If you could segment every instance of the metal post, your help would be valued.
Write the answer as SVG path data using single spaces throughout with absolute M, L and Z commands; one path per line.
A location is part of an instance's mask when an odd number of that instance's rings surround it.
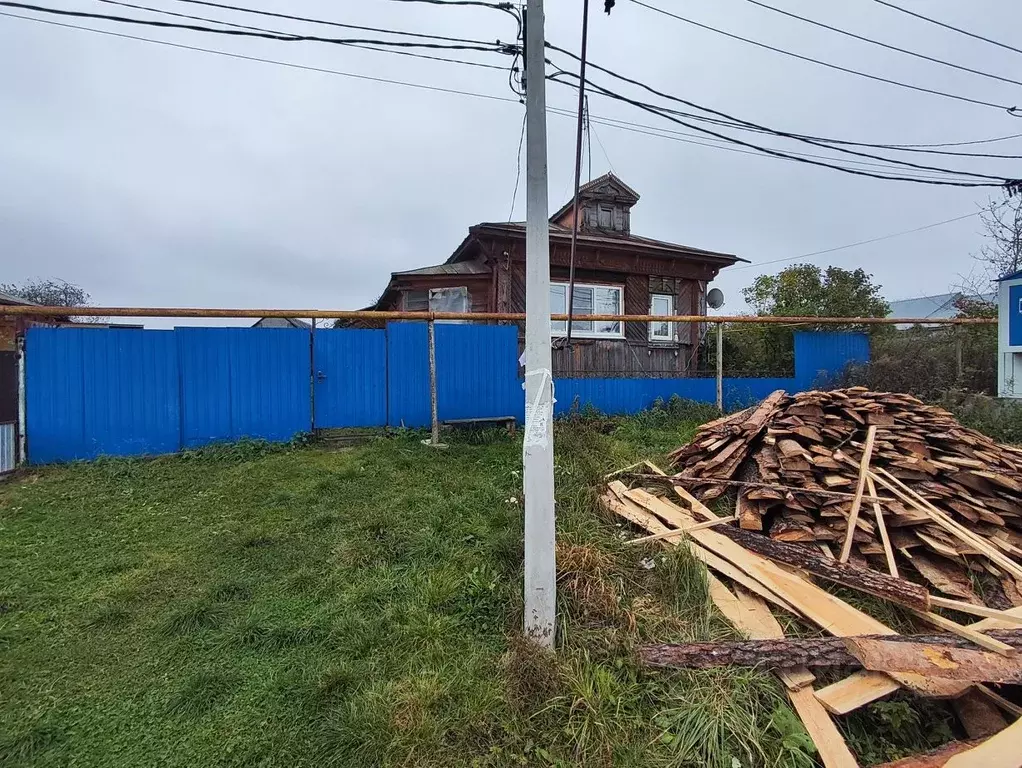
M 310 335 L 310 431 L 315 434 L 316 428 L 316 423 L 315 419 L 316 409 L 316 404 L 315 387 L 318 376 L 318 372 L 316 368 L 315 341 L 317 318 L 310 318 L 311 322 Z
M 524 631 L 541 647 L 552 648 L 555 640 L 555 542 L 550 301 L 550 287 L 545 73 L 544 0 L 528 0 L 526 38 L 527 182 L 525 391 L 525 429 L 523 453 L 525 516 L 525 538 Z
M 431 414 L 431 437 L 430 444 L 435 447 L 439 444 L 438 402 L 437 393 L 436 368 L 435 337 L 435 320 L 428 320 L 428 343 L 429 365 L 430 392 Z
M 22 335 L 17 338 L 18 366 L 18 431 L 17 464 L 21 466 L 27 464 L 27 443 L 26 436 L 27 424 L 26 401 L 26 367 L 25 360 L 26 356 L 25 337 Z
M 716 407 L 722 414 L 724 410 L 723 397 L 723 322 L 717 322 L 716 347 Z
M 573 206 L 573 222 L 569 263 L 569 279 L 566 297 L 566 310 L 568 317 L 566 328 L 566 346 L 568 353 L 569 376 L 574 374 L 572 347 L 573 294 L 575 282 L 575 260 L 578 234 L 580 226 L 579 217 L 579 201 L 585 97 L 588 26 L 589 0 L 583 0 L 583 14 L 581 40 L 578 107 L 576 141 L 576 153 Z

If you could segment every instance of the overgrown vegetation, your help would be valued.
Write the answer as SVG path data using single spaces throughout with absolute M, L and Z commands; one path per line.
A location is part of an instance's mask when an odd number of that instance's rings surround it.
M 686 440 L 711 411 L 675 400 L 629 420 L 577 415 L 556 425 L 560 632 L 557 657 L 548 657 L 521 640 L 521 444 L 498 431 L 452 441 L 448 451 L 427 451 L 411 433 L 336 453 L 310 447 L 248 444 L 150 460 L 112 460 L 43 469 L 0 488 L 0 765 L 63 766 L 563 766 L 811 766 L 814 750 L 774 678 L 753 670 L 729 669 L 671 673 L 650 672 L 635 666 L 631 651 L 638 641 L 704 640 L 735 635 L 709 602 L 704 569 L 683 550 L 624 547 L 625 531 L 597 507 L 595 490 L 605 472 L 643 458 L 657 458 Z M 844 722 L 863 762 L 885 759 L 937 743 L 936 716 L 907 714 L 883 702 Z

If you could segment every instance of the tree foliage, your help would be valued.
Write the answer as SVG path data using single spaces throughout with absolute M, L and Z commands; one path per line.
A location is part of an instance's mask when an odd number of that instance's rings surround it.
M 881 286 L 874 284 L 870 275 L 861 269 L 849 270 L 831 266 L 825 269 L 809 264 L 799 264 L 787 268 L 775 275 L 761 275 L 742 291 L 744 298 L 757 315 L 796 317 L 885 317 L 890 307 L 880 294 Z M 794 328 L 789 325 L 728 324 L 725 328 L 724 351 L 725 374 L 731 376 L 791 376 L 794 372 Z M 862 326 L 822 325 L 800 325 L 798 330 L 861 330 Z M 883 332 L 884 326 L 869 326 L 871 333 Z
M 874 284 L 871 276 L 861 269 L 847 270 L 832 266 L 823 269 L 813 264 L 799 264 L 787 268 L 776 275 L 762 275 L 742 291 L 744 298 L 758 315 L 818 317 L 884 317 L 891 311 L 889 306 L 880 293 L 881 286 Z
M 91 295 L 77 285 L 56 279 L 41 280 L 37 279 L 17 284 L 0 284 L 0 292 L 15 296 L 24 300 L 47 306 L 65 306 L 70 307 L 91 305 Z

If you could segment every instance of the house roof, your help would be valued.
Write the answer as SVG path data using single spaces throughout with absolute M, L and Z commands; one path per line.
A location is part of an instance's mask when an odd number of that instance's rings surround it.
M 998 278 L 997 282 L 1001 282 L 1018 278 L 1022 278 L 1022 270 L 1017 270 L 1011 273 L 1010 273 Z
M 749 263 L 748 260 L 732 254 L 711 251 L 632 234 L 624 235 L 610 235 L 579 231 L 577 242 L 596 245 L 603 244 L 617 246 L 624 244 L 638 245 L 648 249 L 669 252 L 663 255 L 682 255 L 710 260 L 721 261 L 731 264 L 739 261 Z M 472 228 L 472 232 L 482 229 L 524 236 L 526 231 L 526 222 L 498 222 L 494 223 L 483 223 Z M 550 223 L 549 228 L 552 237 L 570 239 L 572 228 Z M 452 258 L 457 257 L 462 249 L 458 250 Z
M 888 317 L 895 319 L 906 318 L 946 319 L 955 317 L 959 313 L 955 303 L 966 295 L 960 293 L 943 294 L 900 300 L 889 302 L 890 311 Z M 995 301 L 997 297 L 993 294 L 981 294 L 970 298 L 988 301 Z M 903 327 L 902 323 L 897 327 Z
M 463 262 L 447 263 L 392 273 L 393 276 L 437 275 L 478 274 L 488 274 L 490 270 L 485 265 L 475 261 L 461 261 Z
M 636 203 L 640 197 L 636 191 L 626 184 L 612 172 L 610 172 L 579 186 L 579 200 L 585 198 L 588 193 L 608 183 L 619 188 L 621 193 L 620 197 L 624 197 L 632 204 Z M 574 196 L 551 216 L 551 222 L 558 220 L 566 214 L 572 207 L 574 203 Z
M 38 303 L 24 299 L 20 297 L 11 294 L 0 292 L 0 304 L 15 305 L 40 306 Z

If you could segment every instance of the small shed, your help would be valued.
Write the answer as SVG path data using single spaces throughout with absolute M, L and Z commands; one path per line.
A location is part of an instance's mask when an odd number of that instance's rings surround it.
M 1022 399 L 1022 270 L 1018 270 L 999 279 L 998 304 L 998 393 L 999 397 Z

